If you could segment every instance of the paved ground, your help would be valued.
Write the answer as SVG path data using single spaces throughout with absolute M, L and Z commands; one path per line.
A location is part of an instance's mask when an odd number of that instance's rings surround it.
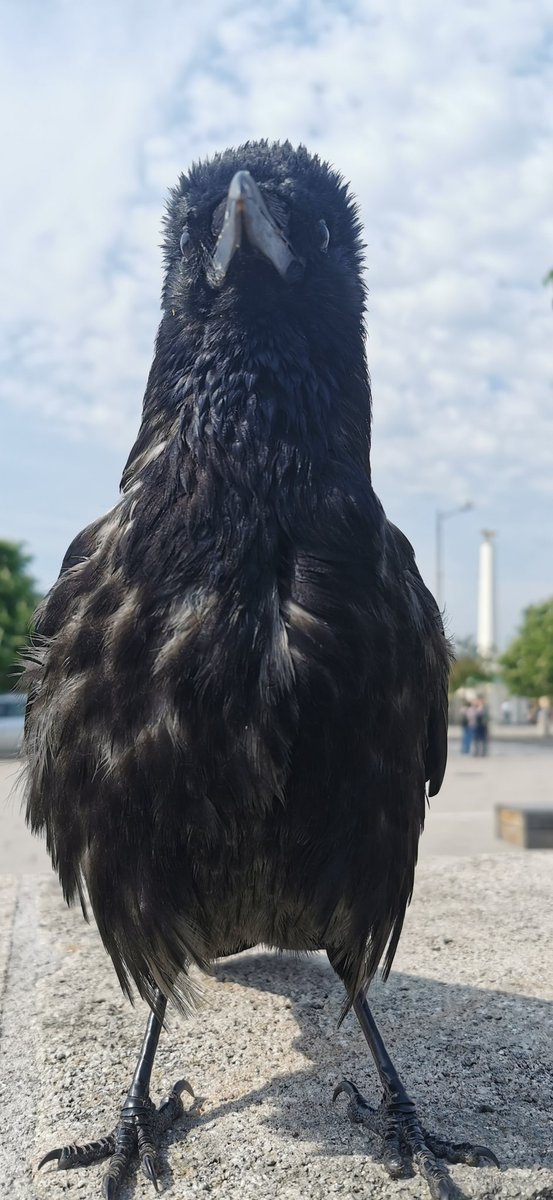
M 468 1137 L 491 1144 L 503 1163 L 501 1172 L 455 1167 L 451 1170 L 466 1197 L 553 1200 L 553 952 L 551 946 L 553 899 L 553 852 L 518 852 L 494 842 L 491 809 L 495 800 L 550 798 L 553 757 L 545 751 L 511 753 L 510 749 L 482 763 L 452 755 L 447 788 L 434 802 L 425 837 L 415 896 L 390 982 L 375 987 L 374 1006 L 385 1036 L 428 1125 L 457 1138 Z M 374 1139 L 347 1121 L 344 1101 L 331 1105 L 332 1087 L 342 1075 L 355 1079 L 374 1103 L 378 1095 L 372 1070 L 353 1016 L 336 1028 L 343 993 L 321 956 L 299 961 L 254 952 L 226 961 L 204 985 L 204 1009 L 187 1021 L 173 1016 L 161 1042 L 152 1090 L 159 1097 L 184 1073 L 201 1097 L 194 1112 L 167 1138 L 163 1164 L 163 1189 L 172 1200 L 215 1194 L 219 1200 L 326 1200 L 327 1196 L 420 1199 L 427 1195 L 419 1177 L 390 1183 L 376 1160 Z M 67 1174 L 31 1171 L 41 1154 L 53 1144 L 86 1139 L 110 1128 L 130 1076 L 145 1016 L 142 1004 L 133 1011 L 122 997 L 94 929 L 85 925 L 79 912 L 65 910 L 54 878 L 43 874 L 43 849 L 30 848 L 12 805 L 4 846 L 13 873 L 0 880 L 0 1114 L 0 1186 L 11 1200 L 53 1200 L 68 1193 L 83 1200 L 99 1196 L 101 1167 Z M 149 1184 L 135 1176 L 122 1191 L 121 1200 L 154 1195 Z M 0 764 L 3 787 L 13 764 Z M 17 878 L 23 866 L 35 874 Z

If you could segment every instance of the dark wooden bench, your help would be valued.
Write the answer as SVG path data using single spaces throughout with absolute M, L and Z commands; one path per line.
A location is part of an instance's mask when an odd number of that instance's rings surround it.
M 496 833 L 497 837 L 519 847 L 531 849 L 553 849 L 553 807 L 531 808 L 533 807 L 506 805 L 495 805 Z

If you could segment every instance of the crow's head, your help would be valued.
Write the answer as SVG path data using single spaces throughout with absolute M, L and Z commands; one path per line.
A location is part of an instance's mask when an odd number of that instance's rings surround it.
M 260 141 L 232 149 L 194 166 L 171 193 L 166 221 L 165 243 L 166 275 L 162 302 L 167 314 L 184 320 L 203 321 L 239 312 L 246 322 L 278 314 L 295 322 L 307 320 L 316 326 L 319 336 L 332 326 L 333 334 L 346 319 L 361 327 L 364 302 L 360 226 L 354 203 L 340 175 L 303 147 Z

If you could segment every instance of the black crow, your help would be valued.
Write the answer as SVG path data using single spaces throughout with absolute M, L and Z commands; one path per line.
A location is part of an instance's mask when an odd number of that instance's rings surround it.
M 302 148 L 259 141 L 194 166 L 170 195 L 166 221 L 163 311 L 138 436 L 123 473 L 121 498 L 113 510 L 79 534 L 66 554 L 58 580 L 37 613 L 26 728 L 27 814 L 33 831 L 43 831 L 67 901 L 88 900 L 124 991 L 136 988 L 152 1008 L 139 1063 L 115 1131 L 97 1142 L 52 1151 L 44 1158 L 65 1168 L 112 1156 L 102 1193 L 111 1199 L 134 1152 L 154 1183 L 158 1132 L 181 1111 L 182 1081 L 159 1113 L 149 1098 L 150 1073 L 167 999 L 190 1005 L 189 968 L 258 944 L 294 951 L 325 950 L 369 1041 L 385 1092 L 380 1111 L 372 1113 L 353 1084 L 343 1081 L 353 1117 L 364 1116 L 383 1136 L 385 1166 L 396 1177 L 410 1155 L 439 1200 L 456 1194 L 441 1159 L 468 1162 L 492 1158 L 485 1148 L 450 1143 L 426 1134 L 383 1045 L 364 995 L 379 962 L 389 972 L 411 893 L 426 799 L 440 788 L 446 762 L 448 646 L 436 604 L 419 575 L 410 543 L 386 518 L 372 487 L 369 461 L 371 401 L 366 361 L 361 231 L 354 201 L 339 174 Z

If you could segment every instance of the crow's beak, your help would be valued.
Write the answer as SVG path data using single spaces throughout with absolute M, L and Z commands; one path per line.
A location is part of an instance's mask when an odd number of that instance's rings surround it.
M 234 176 L 230 184 L 222 227 L 211 262 L 210 277 L 212 283 L 217 287 L 223 283 L 232 259 L 241 246 L 243 237 L 271 262 L 282 278 L 289 282 L 297 280 L 303 272 L 304 264 L 293 251 L 289 243 L 268 209 L 257 185 L 248 171 L 240 170 Z

